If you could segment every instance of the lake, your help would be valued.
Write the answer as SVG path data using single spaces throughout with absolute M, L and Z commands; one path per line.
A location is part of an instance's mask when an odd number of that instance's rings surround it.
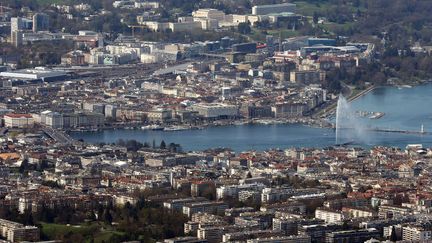
M 257 150 L 261 151 L 272 148 L 305 147 L 324 147 L 334 145 L 335 141 L 335 130 L 326 128 L 318 128 L 297 124 L 279 124 L 275 125 L 238 125 L 215 127 L 209 127 L 201 130 L 165 131 L 133 130 L 120 129 L 116 130 L 106 130 L 95 132 L 71 132 L 70 135 L 76 139 L 81 139 L 90 143 L 112 143 L 121 140 L 133 139 L 152 144 L 153 139 L 158 145 L 163 139 L 167 144 L 172 142 L 181 144 L 184 150 L 203 150 L 208 148 L 229 147 L 236 151 Z M 426 132 L 432 130 L 432 84 L 409 88 L 387 87 L 380 87 L 357 99 L 350 104 L 353 110 L 384 112 L 384 116 L 380 119 L 358 118 L 366 126 L 374 128 L 416 131 L 420 131 L 422 123 Z M 365 131 L 362 137 L 366 138 L 358 141 L 360 146 L 370 147 L 376 145 L 404 147 L 408 144 L 417 143 L 432 147 L 432 134 L 412 134 L 392 133 Z

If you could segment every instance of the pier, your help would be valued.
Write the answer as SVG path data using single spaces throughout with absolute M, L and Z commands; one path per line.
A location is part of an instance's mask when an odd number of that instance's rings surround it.
M 363 131 L 377 132 L 390 133 L 410 134 L 413 135 L 432 135 L 432 132 L 423 131 L 425 130 L 423 129 L 422 129 L 419 131 L 410 130 L 394 129 L 374 128 L 364 128 Z M 341 128 L 337 128 L 340 130 L 351 130 L 356 128 L 350 127 L 343 127 Z M 335 126 L 334 129 L 336 129 Z
M 392 133 L 412 134 L 415 135 L 428 135 L 432 134 L 431 132 L 427 132 L 422 129 L 423 130 L 417 131 L 404 130 L 392 129 L 384 129 L 376 128 L 374 129 L 369 129 L 369 131 L 381 132 Z

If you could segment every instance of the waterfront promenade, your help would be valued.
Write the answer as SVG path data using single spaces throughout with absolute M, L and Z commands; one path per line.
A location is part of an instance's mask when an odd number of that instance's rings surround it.
M 329 106 L 317 112 L 313 117 L 319 117 L 324 118 L 328 117 L 334 113 L 337 107 L 337 99 L 336 99 L 331 102 L 333 103 L 329 105 Z M 347 98 L 348 102 L 351 102 L 367 94 L 372 91 L 377 87 L 373 85 L 357 93 L 353 93 Z

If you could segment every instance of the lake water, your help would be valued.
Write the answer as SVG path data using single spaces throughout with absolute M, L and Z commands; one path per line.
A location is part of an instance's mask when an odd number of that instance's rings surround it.
M 236 151 L 255 150 L 265 150 L 271 148 L 306 147 L 324 147 L 334 145 L 335 141 L 335 131 L 331 129 L 310 127 L 296 124 L 286 125 L 247 125 L 216 127 L 211 127 L 201 130 L 188 130 L 168 132 L 161 131 L 133 130 L 107 130 L 96 132 L 73 132 L 69 134 L 73 137 L 92 143 L 112 143 L 122 139 L 133 139 L 151 144 L 154 139 L 158 145 L 162 139 L 167 143 L 173 142 L 181 144 L 184 150 L 200 150 L 218 147 L 229 147 Z M 425 131 L 432 131 L 432 84 L 410 88 L 384 87 L 376 89 L 352 102 L 351 105 L 353 110 L 384 112 L 385 116 L 379 119 L 359 118 L 365 126 L 373 128 L 419 131 L 423 123 Z M 367 147 L 378 145 L 404 147 L 408 144 L 417 143 L 432 147 L 432 134 L 408 134 L 365 131 L 359 145 Z

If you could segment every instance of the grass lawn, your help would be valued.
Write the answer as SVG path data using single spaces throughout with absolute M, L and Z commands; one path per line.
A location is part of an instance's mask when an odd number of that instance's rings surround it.
M 65 1 L 63 0 L 36 0 L 36 2 L 40 5 L 44 5 L 59 4 L 64 4 Z
M 297 1 L 295 2 L 297 11 L 296 12 L 302 15 L 309 16 L 313 16 L 314 12 L 324 11 L 328 9 L 332 6 L 332 4 L 326 3 L 310 3 L 302 1 Z
M 321 26 L 328 31 L 334 32 L 337 29 L 343 29 L 348 30 L 349 28 L 354 26 L 354 22 L 349 22 L 342 24 L 340 24 L 332 22 L 326 22 L 322 25 Z
M 97 223 L 77 225 L 71 226 L 59 224 L 54 224 L 42 223 L 42 232 L 44 236 L 51 240 L 58 239 L 65 235 L 74 234 L 78 234 L 82 236 L 88 243 L 92 238 L 96 242 L 100 242 L 104 241 L 107 242 L 113 235 L 121 236 L 125 234 L 122 232 L 114 231 L 109 229 L 105 230 L 102 229 L 103 225 Z
M 94 242 L 98 243 L 99 242 L 107 242 L 111 237 L 116 235 L 118 236 L 122 236 L 126 233 L 115 231 L 104 231 L 95 236 L 94 241 Z
M 281 36 L 283 40 L 284 39 L 296 36 L 298 36 L 298 32 L 287 29 L 276 29 L 272 30 L 267 30 L 267 34 L 269 35 L 273 35 L 275 38 L 279 38 L 279 36 Z M 252 28 L 252 32 L 248 35 L 252 40 L 256 41 L 265 42 L 266 38 L 266 34 L 262 33 L 261 30 L 254 28 Z

